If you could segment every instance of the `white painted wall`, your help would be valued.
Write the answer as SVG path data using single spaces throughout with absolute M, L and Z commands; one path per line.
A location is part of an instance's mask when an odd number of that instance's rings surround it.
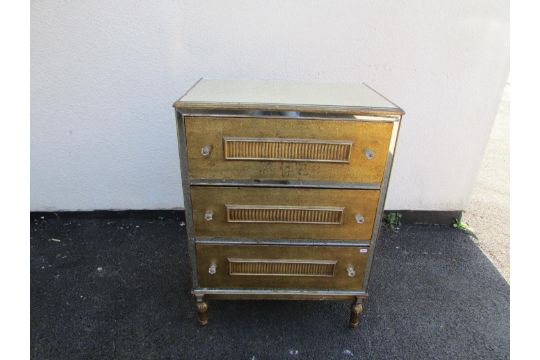
M 483 153 L 509 67 L 509 1 L 490 0 L 392 1 L 171 1 L 92 0 L 80 1 L 41 0 L 31 3 L 31 210 L 166 209 L 183 207 L 172 103 L 200 77 L 236 79 L 291 79 L 326 82 L 366 82 L 406 109 L 386 209 L 456 210 L 465 208 Z

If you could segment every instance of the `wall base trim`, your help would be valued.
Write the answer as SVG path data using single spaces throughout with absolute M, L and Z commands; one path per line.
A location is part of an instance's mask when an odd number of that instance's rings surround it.
M 445 211 L 425 210 L 387 210 L 384 214 L 397 212 L 397 213 L 401 214 L 401 223 L 404 224 L 431 225 L 446 225 L 450 226 L 455 223 L 456 219 L 460 221 L 462 214 L 462 210 Z
M 42 211 L 30 212 L 30 220 L 43 218 L 48 219 L 72 219 L 76 218 L 83 219 L 145 219 L 152 218 L 177 219 L 180 221 L 185 221 L 185 213 L 183 209 L 177 210 L 105 210 L 83 211 Z

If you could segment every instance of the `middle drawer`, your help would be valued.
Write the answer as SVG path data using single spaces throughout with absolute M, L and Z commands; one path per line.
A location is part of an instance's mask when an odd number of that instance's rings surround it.
M 380 190 L 340 189 L 288 188 L 227 187 L 191 186 L 194 233 L 196 237 L 283 239 L 344 240 L 370 240 L 372 233 Z

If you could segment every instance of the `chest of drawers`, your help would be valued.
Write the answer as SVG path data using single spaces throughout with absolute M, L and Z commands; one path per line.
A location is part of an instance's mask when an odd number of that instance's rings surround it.
M 276 81 L 233 81 L 199 80 L 175 105 L 189 254 L 199 322 L 204 326 L 208 321 L 208 299 L 352 300 L 350 326 L 357 326 L 367 292 L 370 270 L 381 221 L 399 127 L 403 112 L 400 108 L 366 85 L 332 84 L 316 84 Z

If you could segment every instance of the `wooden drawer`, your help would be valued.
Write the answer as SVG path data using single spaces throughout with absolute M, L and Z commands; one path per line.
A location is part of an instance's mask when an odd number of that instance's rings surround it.
M 252 245 L 221 245 L 197 244 L 197 256 L 198 278 L 200 287 L 223 288 L 286 288 L 307 289 L 359 290 L 363 289 L 364 274 L 368 259 L 369 247 L 301 246 Z
M 270 180 L 294 180 L 369 183 L 378 183 L 382 182 L 393 126 L 393 122 L 377 122 L 330 119 L 326 120 L 279 118 L 258 118 L 185 116 L 185 129 L 187 141 L 187 153 L 190 178 L 203 179 Z
M 371 240 L 378 199 L 381 193 L 377 190 L 294 188 L 230 187 L 192 186 L 191 191 L 194 231 L 195 237 L 255 238 L 278 239 L 358 240 Z

